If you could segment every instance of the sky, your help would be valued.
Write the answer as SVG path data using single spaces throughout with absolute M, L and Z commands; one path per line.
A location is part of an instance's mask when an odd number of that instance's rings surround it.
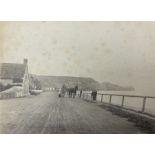
M 101 82 L 110 82 L 121 85 L 131 85 L 140 90 L 155 91 L 155 22 L 0 22 L 0 61 L 5 62 L 22 63 L 24 58 L 28 58 L 29 71 L 30 73 L 42 75 L 71 76 L 91 77 Z

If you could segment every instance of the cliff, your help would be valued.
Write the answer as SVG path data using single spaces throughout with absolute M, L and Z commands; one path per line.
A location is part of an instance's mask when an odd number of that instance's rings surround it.
M 86 90 L 90 90 L 96 88 L 96 87 L 99 83 L 93 79 L 88 77 L 76 77 L 60 76 L 44 76 L 40 75 L 42 76 L 38 76 L 39 81 L 40 81 L 43 88 L 59 88 L 64 84 L 68 87 L 75 87 L 73 86 L 78 85 L 79 88 L 82 88 Z
M 81 88 L 85 90 L 93 90 L 91 89 L 103 90 L 108 91 L 106 90 L 117 91 L 123 91 L 128 90 L 126 91 L 134 90 L 134 87 L 130 86 L 121 86 L 107 82 L 100 83 L 92 78 L 86 77 L 77 77 L 61 76 L 49 76 L 39 75 L 41 76 L 37 76 L 37 78 L 40 82 L 42 86 L 42 88 L 59 88 L 64 84 L 68 87 L 75 87 L 73 86 L 78 85 L 80 89 Z

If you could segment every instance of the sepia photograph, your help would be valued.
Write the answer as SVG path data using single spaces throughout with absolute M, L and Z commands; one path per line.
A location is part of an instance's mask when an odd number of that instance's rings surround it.
M 0 134 L 155 134 L 155 22 L 147 21 L 78 21 L 18 21 L 2 22 L 1 20 L 0 25 Z

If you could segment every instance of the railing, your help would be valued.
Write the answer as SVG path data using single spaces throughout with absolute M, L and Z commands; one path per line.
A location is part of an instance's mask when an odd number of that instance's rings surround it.
M 112 97 L 120 96 L 122 99 L 121 98 L 121 103 L 120 107 L 123 108 L 124 108 L 125 104 L 125 98 L 128 98 L 126 97 L 131 98 L 142 98 L 143 100 L 142 99 L 142 104 L 141 111 L 139 112 L 145 113 L 145 109 L 146 105 L 147 101 L 146 103 L 147 99 L 155 99 L 155 97 L 151 96 L 141 96 L 131 95 L 127 95 L 113 94 L 105 94 L 97 93 L 97 96 L 99 96 L 100 94 L 101 98 L 100 102 L 103 103 L 104 102 L 103 98 L 104 100 L 104 96 L 109 96 L 109 100 L 108 104 L 112 104 L 113 106 L 112 101 Z M 85 99 L 90 100 L 91 94 L 92 93 L 83 93 L 83 99 Z M 133 108 L 132 110 L 134 110 Z

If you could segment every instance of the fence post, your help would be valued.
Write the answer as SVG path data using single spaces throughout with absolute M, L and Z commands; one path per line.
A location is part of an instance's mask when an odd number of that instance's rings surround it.
M 109 102 L 110 105 L 111 103 L 112 95 L 110 95 Z
M 101 104 L 103 101 L 103 94 L 101 94 Z
M 146 97 L 143 98 L 143 99 L 142 112 L 146 111 L 145 110 L 146 101 Z
M 124 96 L 122 96 L 122 102 L 121 107 L 125 106 L 124 105 Z

